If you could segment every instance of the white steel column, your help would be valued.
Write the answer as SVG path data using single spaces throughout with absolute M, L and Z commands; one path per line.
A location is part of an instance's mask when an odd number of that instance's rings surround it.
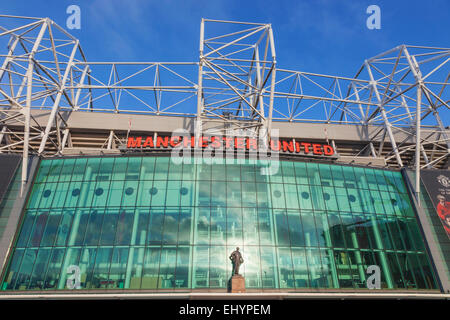
M 197 121 L 194 127 L 195 133 L 195 145 L 197 145 L 199 137 L 201 136 L 202 125 L 203 105 L 203 98 L 202 100 L 203 90 L 202 84 L 203 78 L 203 72 L 204 58 L 203 54 L 204 48 L 204 19 L 202 18 L 201 22 L 200 33 L 199 56 L 198 76 L 197 93 Z
M 400 167 L 403 167 L 403 163 L 401 159 L 395 139 L 395 138 L 392 132 L 391 125 L 387 117 L 386 112 L 384 106 L 384 102 L 381 98 L 378 90 L 376 81 L 375 81 L 372 73 L 371 68 L 367 60 L 366 59 L 365 63 L 370 79 L 370 84 L 372 87 L 376 96 L 377 100 L 379 104 L 378 105 L 388 134 L 391 142 L 392 148 L 395 154 L 398 163 Z
M 422 88 L 423 84 L 421 72 L 417 62 L 414 57 L 411 57 L 405 46 L 403 50 L 408 62 L 410 68 L 415 78 L 417 86 L 416 112 L 416 130 L 415 163 L 415 190 L 416 200 L 419 206 L 421 206 L 420 195 L 420 171 L 421 167 L 420 164 L 421 142 L 421 110 L 422 92 Z
M 57 113 L 59 109 L 59 104 L 63 93 L 65 89 L 65 85 L 68 76 L 73 65 L 73 60 L 79 45 L 79 40 L 74 41 L 74 46 L 71 53 L 69 60 L 67 64 L 66 69 L 55 100 L 53 106 L 51 113 L 48 120 L 47 124 L 38 152 L 40 155 L 44 151 L 46 142 L 48 138 L 49 134 Z
M 24 132 L 23 153 L 22 166 L 21 189 L 21 197 L 23 194 L 24 188 L 27 181 L 28 169 L 28 154 L 29 143 L 31 110 L 32 92 L 32 80 L 34 68 L 34 57 L 46 30 L 47 24 L 46 20 L 43 20 L 41 28 L 37 38 L 29 55 L 28 62 L 28 67 L 26 75 L 27 83 L 26 104 L 25 109 L 21 109 L 25 116 Z

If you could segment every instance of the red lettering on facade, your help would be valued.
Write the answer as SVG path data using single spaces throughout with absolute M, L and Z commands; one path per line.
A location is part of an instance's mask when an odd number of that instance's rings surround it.
M 324 150 L 324 154 L 328 156 L 330 156 L 334 154 L 334 150 L 332 146 L 328 145 L 325 145 L 323 146 Z
M 281 147 L 281 142 L 278 140 L 271 140 L 270 142 L 270 146 L 272 151 L 280 151 Z M 275 147 L 275 141 L 277 145 Z
M 211 142 L 210 146 L 213 148 L 220 148 L 221 146 L 221 142 L 218 137 L 213 136 L 212 138 L 211 136 Z
M 194 147 L 195 143 L 195 137 L 184 137 L 183 139 L 183 143 L 184 147 L 188 147 L 189 146 Z
M 322 149 L 322 145 L 320 144 L 314 144 L 312 145 L 313 147 L 313 153 L 317 155 L 322 155 L 323 153 Z
M 247 141 L 247 149 L 250 150 L 250 149 L 257 150 L 257 141 L 256 139 L 248 138 Z
M 235 148 L 240 149 L 244 149 L 244 143 L 243 138 L 237 137 L 235 139 Z
M 180 143 L 181 137 L 179 136 L 174 136 L 170 138 L 170 145 L 173 147 L 175 147 L 179 145 Z
M 152 136 L 145 137 L 145 141 L 143 141 L 144 137 L 140 136 L 135 137 L 129 137 L 127 143 L 127 148 L 137 148 L 146 147 L 169 148 L 173 148 L 183 144 L 186 149 L 188 147 L 193 148 L 197 146 L 204 148 L 210 146 L 213 148 L 231 148 L 253 150 L 258 150 L 258 140 L 253 138 L 239 137 L 204 136 L 199 137 L 198 142 L 194 136 L 175 136 L 171 137 L 167 136 L 158 136 L 155 142 Z M 298 142 L 293 139 L 291 140 L 282 140 L 282 141 L 274 139 L 275 140 L 270 140 L 270 149 L 275 152 L 280 152 L 299 153 L 303 150 L 304 154 L 309 154 L 331 156 L 335 154 L 335 150 L 331 145 L 318 143 Z
M 149 136 L 150 137 L 147 137 L 143 145 L 143 147 L 154 147 L 154 143 L 153 138 Z
M 200 142 L 199 140 L 199 145 L 204 148 L 206 148 L 208 145 L 209 140 L 208 137 L 201 137 L 199 138 Z
M 301 144 L 304 148 L 305 152 L 304 150 L 305 154 L 306 154 L 310 153 L 310 149 L 309 149 L 311 145 L 311 143 L 307 143 L 303 142 Z
M 283 151 L 285 152 L 289 151 L 290 152 L 294 152 L 294 145 L 293 141 L 283 141 L 282 143 Z
M 138 137 L 134 138 L 129 136 L 127 144 L 127 148 L 132 148 L 141 147 L 142 139 L 142 137 Z
M 231 143 L 230 142 L 234 139 L 230 137 L 224 137 L 223 139 L 225 142 L 225 146 L 226 148 L 230 148 L 231 147 Z
M 161 147 L 161 145 L 165 148 L 167 148 L 169 144 L 169 138 L 168 136 L 164 137 L 162 137 L 158 136 L 157 139 L 156 143 L 156 147 Z

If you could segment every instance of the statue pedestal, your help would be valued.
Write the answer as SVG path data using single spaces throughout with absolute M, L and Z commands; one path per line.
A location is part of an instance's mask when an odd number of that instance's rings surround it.
M 244 293 L 245 291 L 245 279 L 243 276 L 239 275 L 233 275 L 231 281 L 231 293 Z

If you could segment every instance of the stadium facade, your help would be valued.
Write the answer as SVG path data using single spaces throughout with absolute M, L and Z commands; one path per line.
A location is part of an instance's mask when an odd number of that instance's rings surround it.
M 201 20 L 200 59 L 195 63 L 155 63 L 87 62 L 77 40 L 48 19 L 1 16 L 6 49 L 0 71 L 0 161 L 2 170 L 0 220 L 1 294 L 124 293 L 227 292 L 231 273 L 230 253 L 239 246 L 245 260 L 241 268 L 247 292 L 292 292 L 421 293 L 433 295 L 450 292 L 450 242 L 446 224 L 447 204 L 435 204 L 437 194 L 443 197 L 450 186 L 449 156 L 450 140 L 445 121 L 448 108 L 448 49 L 400 46 L 366 61 L 353 79 L 278 69 L 271 25 L 208 20 Z M 379 269 L 379 288 L 369 289 L 374 267 Z

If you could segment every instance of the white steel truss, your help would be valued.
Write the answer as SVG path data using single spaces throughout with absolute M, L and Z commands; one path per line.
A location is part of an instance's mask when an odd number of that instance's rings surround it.
M 354 78 L 343 77 L 282 69 L 277 67 L 273 32 L 271 24 L 202 19 L 198 62 L 92 62 L 87 60 L 78 40 L 48 18 L 34 18 L 0 15 L 0 46 L 7 49 L 0 52 L 0 152 L 23 152 L 22 182 L 26 183 L 28 155 L 32 153 L 47 156 L 59 155 L 70 142 L 70 128 L 65 120 L 73 112 L 100 112 L 195 117 L 199 135 L 204 121 L 221 123 L 235 129 L 251 129 L 267 142 L 270 137 L 272 121 L 378 126 L 378 151 L 371 140 L 367 145 L 368 154 L 375 157 L 382 157 L 399 167 L 414 166 L 419 180 L 421 168 L 448 167 L 450 144 L 447 127 L 450 116 L 449 72 L 450 49 L 446 48 L 401 45 L 364 61 Z M 45 127 L 40 125 L 33 116 L 32 110 L 50 110 Z M 414 153 L 414 163 L 403 163 L 405 153 Z M 111 149 L 115 134 L 112 130 L 104 148 Z M 395 132 L 403 133 L 404 141 L 395 140 Z M 19 122 L 23 130 L 12 130 Z M 386 148 L 385 139 L 392 147 Z M 421 134 L 424 128 L 427 134 Z

